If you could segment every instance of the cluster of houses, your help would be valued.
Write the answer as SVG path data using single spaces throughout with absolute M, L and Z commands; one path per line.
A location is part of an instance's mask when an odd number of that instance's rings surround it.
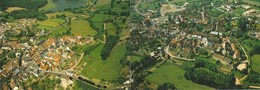
M 94 43 L 94 41 L 92 37 L 84 37 L 84 38 L 80 36 L 72 37 L 74 36 L 64 36 L 60 39 L 53 39 L 51 38 L 47 40 L 40 41 L 37 45 L 32 48 L 32 53 L 31 51 L 32 57 L 35 57 L 36 61 L 36 63 L 40 66 L 40 70 L 57 70 L 61 68 L 65 69 L 69 69 L 71 67 L 78 61 L 79 57 L 76 57 L 77 52 L 72 51 L 70 48 L 76 44 L 82 45 L 92 43 Z M 70 64 L 68 65 L 60 65 L 64 63 Z M 65 67 L 60 67 L 63 66 Z
M 257 10 L 252 8 L 252 6 L 244 4 L 243 5 L 231 4 L 225 4 L 227 5 L 223 5 L 219 8 L 225 11 L 226 12 L 232 12 L 238 9 L 242 9 L 247 10 L 241 14 L 245 16 L 250 16 L 259 14 Z
M 72 46 L 77 45 L 94 44 L 95 42 L 93 37 L 71 36 L 64 36 L 60 39 L 55 39 L 51 38 L 46 40 L 39 41 L 36 45 L 32 44 L 35 40 L 35 39 L 30 40 L 30 42 L 22 43 L 17 42 L 19 41 L 10 41 L 6 40 L 3 36 L 0 40 L 1 42 L 0 50 L 0 54 L 4 52 L 5 51 L 11 51 L 15 52 L 15 58 L 11 58 L 7 56 L 8 62 L 3 65 L 2 70 L 0 70 L 0 77 L 3 78 L 8 78 L 9 74 L 10 75 L 14 76 L 10 79 L 12 81 L 9 86 L 14 89 L 14 88 L 18 88 L 22 81 L 27 80 L 30 78 L 35 78 L 39 76 L 39 74 L 43 74 L 39 71 L 42 70 L 50 70 L 55 71 L 63 69 L 68 69 L 74 65 L 79 59 L 79 53 L 75 52 L 70 49 Z M 24 66 L 28 66 L 29 67 L 24 67 Z
M 213 57 L 218 60 L 223 61 L 223 63 L 231 64 L 231 59 L 241 60 L 245 60 L 244 59 L 241 53 L 242 53 L 241 50 L 238 49 L 238 46 L 230 41 L 229 37 L 217 37 L 223 33 L 213 31 L 208 35 L 206 37 L 205 35 L 201 33 L 193 34 L 187 34 L 184 32 L 180 32 L 176 34 L 179 36 L 177 36 L 172 39 L 170 44 L 172 52 L 173 55 L 178 56 L 183 56 L 181 57 L 188 58 L 190 57 L 186 57 L 179 52 L 182 52 L 196 54 L 200 53 L 197 48 L 205 48 L 211 52 Z
M 29 27 L 33 25 L 33 24 L 37 24 L 39 22 L 35 19 L 19 19 L 17 22 L 11 23 L 6 22 L 6 23 L 1 22 L 0 25 L 0 33 L 2 33 L 6 30 L 15 30 L 17 32 L 22 31 L 20 30 L 27 28 L 25 27 Z

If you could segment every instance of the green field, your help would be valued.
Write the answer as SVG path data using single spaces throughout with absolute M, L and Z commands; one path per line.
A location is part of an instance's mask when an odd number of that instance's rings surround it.
M 116 27 L 113 23 L 109 22 L 110 23 L 106 23 L 106 28 L 108 36 L 109 35 L 116 35 Z
M 67 28 L 66 27 L 62 27 L 58 29 L 53 31 L 50 33 L 50 37 L 61 36 L 64 31 L 64 34 L 67 30 Z
M 89 22 L 85 20 L 72 20 L 71 25 L 71 30 L 72 28 L 71 32 L 72 34 L 77 35 L 86 35 L 93 36 L 97 34 L 96 30 L 94 30 L 94 29 L 90 27 Z
M 56 6 L 53 2 L 53 0 L 47 0 L 48 2 L 49 3 L 44 6 L 40 8 L 39 7 L 39 11 L 44 10 L 48 10 L 56 7 Z
M 64 12 L 59 12 L 49 13 L 45 15 L 49 18 L 56 17 L 58 15 L 63 15 L 63 14 L 68 17 L 69 16 L 71 16 L 76 15 L 68 11 L 62 11 Z
M 235 10 L 231 13 L 234 13 L 239 15 L 243 14 L 246 10 L 242 8 L 239 8 Z
M 59 19 L 48 19 L 39 23 L 39 26 L 35 27 L 39 29 L 44 29 L 49 30 L 55 27 L 57 27 L 63 23 L 65 22 L 65 20 Z
M 160 4 L 159 1 L 154 1 L 156 2 L 146 3 L 140 5 L 140 9 L 144 10 L 145 9 L 152 10 L 156 10 L 160 8 Z
M 100 6 L 101 5 L 109 5 L 111 2 L 111 0 L 97 0 L 96 5 Z
M 108 20 L 112 17 L 110 15 L 100 14 L 96 14 L 90 19 L 93 21 L 98 22 L 102 22 L 106 20 Z
M 74 85 L 73 90 L 100 90 L 98 89 L 93 87 L 87 84 L 86 84 L 83 82 L 79 80 L 76 80 L 75 83 L 75 87 Z
M 118 74 L 119 74 L 122 67 L 120 60 L 124 58 L 126 53 L 126 47 L 125 45 L 121 45 L 115 46 L 111 52 L 110 56 L 104 61 L 102 60 L 100 55 L 101 53 L 102 47 L 103 49 L 104 44 L 100 44 L 97 48 L 90 52 L 90 56 L 85 56 L 83 60 L 85 60 L 87 63 L 83 70 L 81 72 L 82 75 L 89 77 L 91 77 L 99 79 L 110 80 L 114 80 L 118 78 Z
M 201 85 L 194 83 L 193 82 L 186 79 L 185 79 L 184 75 L 185 71 L 183 70 L 181 66 L 179 66 L 174 64 L 166 63 L 163 65 L 154 72 L 146 77 L 145 79 L 147 80 L 158 84 L 161 85 L 164 83 L 169 82 L 167 83 L 172 83 L 178 88 L 176 89 L 185 90 L 192 90 L 196 89 L 197 90 L 203 90 L 214 89 L 203 85 Z
M 260 73 L 260 55 L 258 54 L 257 54 L 253 56 L 252 59 L 252 69 L 257 72 Z

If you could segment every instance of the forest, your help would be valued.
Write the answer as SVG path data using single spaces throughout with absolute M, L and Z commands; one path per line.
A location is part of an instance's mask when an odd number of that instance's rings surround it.
M 45 5 L 46 3 L 47 5 L 47 0 L 0 0 L 1 9 L 4 10 L 8 7 L 20 7 L 28 9 L 37 9 Z

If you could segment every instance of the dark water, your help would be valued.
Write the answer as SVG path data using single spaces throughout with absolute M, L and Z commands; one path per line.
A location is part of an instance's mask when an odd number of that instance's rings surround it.
M 53 3 L 57 5 L 55 6 L 57 7 L 50 9 L 55 11 L 62 10 L 69 8 L 73 8 L 75 7 L 84 6 L 86 4 L 86 0 L 53 0 Z

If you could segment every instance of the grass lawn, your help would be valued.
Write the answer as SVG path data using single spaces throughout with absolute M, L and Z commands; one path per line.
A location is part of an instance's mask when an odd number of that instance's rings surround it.
M 206 60 L 214 64 L 216 64 L 217 60 L 212 57 L 208 57 L 203 55 L 200 55 L 195 58 L 197 61 L 197 59 L 201 59 Z
M 65 20 L 59 19 L 48 19 L 42 22 L 40 22 L 40 25 L 47 26 L 56 27 L 65 22 Z
M 25 8 L 17 7 L 8 7 L 5 11 L 9 13 L 13 12 L 11 11 L 20 10 L 25 10 Z
M 110 22 L 108 23 L 106 23 L 106 28 L 108 36 L 109 35 L 116 35 L 116 28 L 114 24 Z
M 131 60 L 130 62 L 133 62 L 138 61 L 138 63 L 141 59 L 141 57 L 139 56 L 130 56 Z
M 99 5 L 97 6 L 102 5 L 109 5 L 111 2 L 111 0 L 97 0 L 96 5 Z
M 176 89 L 192 90 L 196 89 L 199 90 L 203 90 L 214 89 L 209 87 L 208 87 L 204 85 L 200 85 L 192 82 L 192 81 L 186 79 L 184 76 L 185 71 L 183 70 L 181 66 L 176 65 L 174 64 L 166 63 L 160 67 L 151 74 L 146 77 L 145 79 L 147 80 L 158 84 L 161 85 L 164 83 L 169 82 L 167 83 L 172 83 L 178 88 Z
M 257 72 L 260 73 L 260 68 L 259 70 L 260 66 L 260 55 L 258 54 L 257 54 L 253 56 L 252 59 L 252 69 Z
M 121 45 L 115 46 L 111 52 L 110 56 L 104 61 L 102 60 L 100 55 L 101 53 L 102 47 L 103 49 L 104 44 L 101 44 L 97 47 L 92 51 L 91 50 L 90 56 L 84 56 L 83 61 L 84 59 L 87 63 L 87 64 L 81 72 L 82 75 L 89 77 L 91 77 L 99 79 L 109 80 L 113 80 L 117 79 L 119 74 L 122 67 L 120 60 L 124 58 L 126 53 L 126 47 L 125 45 Z
M 98 22 L 102 22 L 111 18 L 111 16 L 110 15 L 102 14 L 96 14 L 90 19 L 93 21 Z
M 47 0 L 48 2 L 49 3 L 44 6 L 40 8 L 39 7 L 39 11 L 44 10 L 48 10 L 56 7 L 56 6 L 53 2 L 53 0 Z
M 233 13 L 240 15 L 244 13 L 246 10 L 242 8 L 239 8 L 235 10 L 234 9 Z
M 86 35 L 93 36 L 97 34 L 96 30 L 94 30 L 94 29 L 90 27 L 89 22 L 85 20 L 72 20 L 71 25 L 71 30 L 72 28 L 71 32 L 72 34 L 77 35 Z

